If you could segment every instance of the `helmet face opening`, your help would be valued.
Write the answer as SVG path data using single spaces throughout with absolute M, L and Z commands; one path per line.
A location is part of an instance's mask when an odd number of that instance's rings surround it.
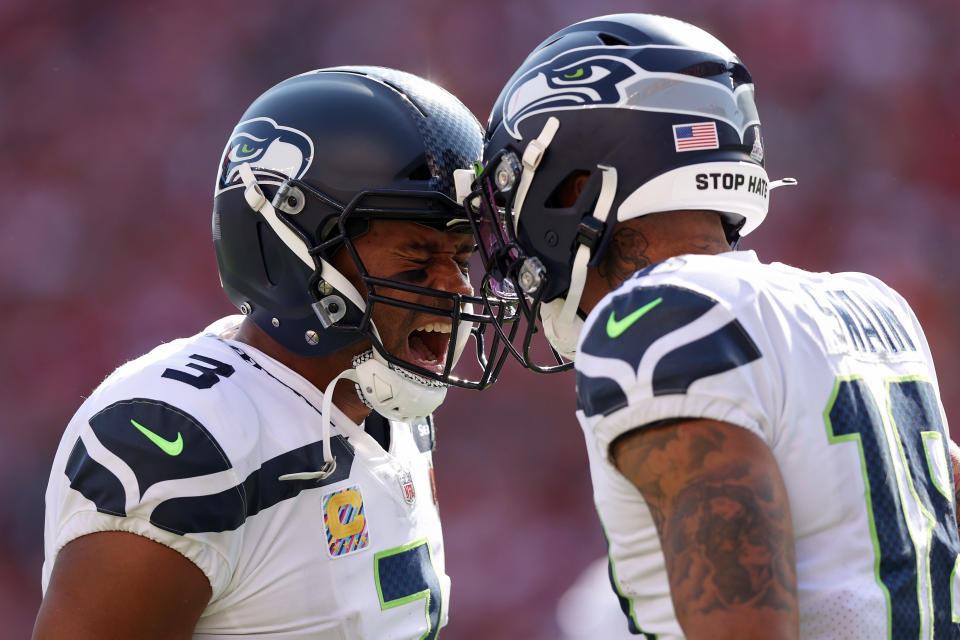
M 366 304 L 363 314 L 354 324 L 341 324 L 339 328 L 354 330 L 366 336 L 374 348 L 389 362 L 426 378 L 468 388 L 483 388 L 495 381 L 507 353 L 494 326 L 511 324 L 516 316 L 516 305 L 496 298 L 486 305 L 482 298 L 471 293 L 457 292 L 416 284 L 415 280 L 421 276 L 418 269 L 414 278 L 384 277 L 373 272 L 358 243 L 372 223 L 393 222 L 409 222 L 423 227 L 423 235 L 431 231 L 462 237 L 473 251 L 472 237 L 462 208 L 444 195 L 431 192 L 399 192 L 383 190 L 361 192 L 344 210 L 337 220 L 337 231 L 318 248 L 317 253 L 332 262 L 340 246 L 352 263 Z M 375 320 L 384 308 L 415 317 L 424 330 L 416 330 L 407 337 L 407 344 L 385 344 L 383 333 L 389 328 L 376 325 Z M 461 355 L 468 350 L 475 358 L 464 363 L 460 362 Z M 386 200 L 394 205 L 388 209 L 379 208 Z M 314 291 L 323 289 L 319 283 Z
M 500 152 L 491 160 L 474 182 L 472 192 L 467 199 L 466 212 L 478 243 L 478 249 L 485 271 L 481 283 L 480 291 L 484 308 L 492 319 L 499 340 L 503 342 L 505 348 L 526 367 L 544 373 L 568 370 L 573 362 L 566 361 L 552 348 L 546 349 L 533 338 L 543 332 L 539 326 L 539 311 L 549 284 L 540 259 L 526 253 L 517 238 L 512 208 L 517 194 L 516 189 L 519 169 L 512 179 L 503 174 L 505 166 L 514 166 L 514 160 L 503 161 L 512 152 Z M 513 314 L 508 323 L 499 322 L 497 306 L 510 305 Z
M 478 244 L 478 250 L 486 273 L 485 288 L 495 295 L 508 299 L 516 299 L 517 290 L 509 276 L 520 254 L 512 219 L 508 218 L 514 194 L 512 186 L 505 192 L 495 183 L 495 179 L 486 168 L 476 182 L 471 196 L 474 206 L 467 206 L 467 213 Z M 491 164 L 499 169 L 503 165 L 499 161 L 505 154 L 499 154 Z

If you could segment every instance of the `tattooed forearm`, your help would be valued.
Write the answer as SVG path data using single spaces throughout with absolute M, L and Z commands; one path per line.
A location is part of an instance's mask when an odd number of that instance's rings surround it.
M 605 254 L 598 267 L 599 274 L 606 279 L 609 286 L 615 288 L 637 271 L 649 266 L 652 262 L 646 254 L 649 244 L 645 235 L 639 231 L 630 227 L 624 226 L 616 229 Z
M 619 468 L 638 488 L 651 510 L 661 539 L 673 601 L 681 624 L 706 620 L 714 613 L 727 623 L 738 616 L 758 614 L 796 620 L 796 575 L 791 516 L 785 490 L 769 449 L 752 434 L 740 428 L 710 421 L 699 420 L 634 432 L 612 444 L 612 452 Z

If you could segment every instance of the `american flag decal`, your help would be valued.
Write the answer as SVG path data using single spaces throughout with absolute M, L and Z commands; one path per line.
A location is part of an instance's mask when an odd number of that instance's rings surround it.
M 673 134 L 676 152 L 719 148 L 716 123 L 712 122 L 700 122 L 673 126 Z

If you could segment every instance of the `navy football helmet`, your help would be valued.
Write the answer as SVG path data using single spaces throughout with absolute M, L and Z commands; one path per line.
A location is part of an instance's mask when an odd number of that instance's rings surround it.
M 370 276 L 351 239 L 364 232 L 371 220 L 411 221 L 442 231 L 471 232 L 462 207 L 455 199 L 453 170 L 472 166 L 480 156 L 483 130 L 468 109 L 447 91 L 415 75 L 379 67 L 338 67 L 311 71 L 283 81 L 255 99 L 234 129 L 223 152 L 215 187 L 213 234 L 222 285 L 230 300 L 248 317 L 285 349 L 305 357 L 322 357 L 368 339 L 374 348 L 355 361 L 355 366 L 375 360 L 385 365 L 376 380 L 411 381 L 415 385 L 400 395 L 409 398 L 422 393 L 434 398 L 411 411 L 375 403 L 373 382 L 360 392 L 365 402 L 387 416 L 402 419 L 423 415 L 448 384 L 480 389 L 493 382 L 504 357 L 498 357 L 496 331 L 484 342 L 492 317 L 473 311 L 484 308 L 480 298 Z M 449 319 L 453 323 L 442 373 L 397 358 L 384 347 L 372 319 L 373 309 L 382 303 Z M 452 372 L 472 334 L 481 370 L 472 377 L 460 377 Z M 359 290 L 331 263 L 336 252 L 348 251 L 366 290 Z M 408 292 L 433 301 L 428 305 L 399 300 L 395 292 Z
M 493 107 L 486 129 L 482 171 L 472 185 L 468 208 L 486 271 L 482 290 L 487 301 L 515 300 L 528 324 L 513 352 L 526 367 L 546 373 L 570 368 L 582 322 L 579 303 L 588 266 L 596 265 L 603 256 L 615 223 L 651 213 L 687 209 L 718 211 L 731 246 L 762 223 L 767 211 L 770 185 L 764 167 L 764 151 L 751 76 L 739 58 L 717 39 L 697 27 L 671 18 L 640 14 L 619 14 L 582 21 L 555 33 L 534 49 L 506 85 Z M 539 322 L 554 352 L 545 365 L 534 361 L 530 347 Z M 575 179 L 586 180 L 573 206 L 557 196 Z

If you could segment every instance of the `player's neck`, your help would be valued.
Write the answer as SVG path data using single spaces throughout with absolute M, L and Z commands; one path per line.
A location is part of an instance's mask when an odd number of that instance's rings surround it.
M 652 214 L 620 223 L 615 229 L 604 256 L 598 265 L 589 269 L 579 308 L 588 315 L 602 298 L 638 271 L 676 256 L 688 254 L 719 254 L 730 250 L 719 217 L 715 212 L 703 211 L 677 211 Z
M 337 375 L 352 367 L 353 351 L 362 351 L 362 347 L 357 349 L 345 349 L 324 357 L 310 358 L 297 355 L 284 348 L 271 338 L 250 319 L 245 317 L 236 334 L 230 337 L 253 347 L 281 363 L 300 375 L 322 392 Z M 333 404 L 355 423 L 362 423 L 371 410 L 359 399 L 352 382 L 344 381 L 333 389 Z

